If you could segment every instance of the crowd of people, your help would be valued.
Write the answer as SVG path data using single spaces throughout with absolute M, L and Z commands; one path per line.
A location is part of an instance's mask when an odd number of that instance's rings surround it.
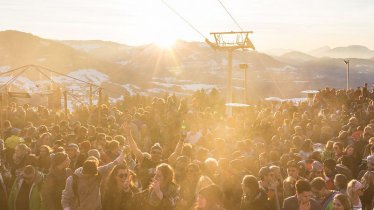
M 42 106 L 20 105 L 12 102 L 2 114 L 3 119 L 0 146 L 0 209 L 17 210 L 210 210 L 372 210 L 374 205 L 374 93 L 366 86 L 349 90 L 323 89 L 306 101 L 295 104 L 291 102 L 272 102 L 260 101 L 251 107 L 234 109 L 232 117 L 225 115 L 224 101 L 217 91 L 198 91 L 190 97 L 182 98 L 170 95 L 161 98 L 136 95 L 127 97 L 115 104 L 103 104 L 91 107 L 85 106 L 78 107 L 67 115 Z

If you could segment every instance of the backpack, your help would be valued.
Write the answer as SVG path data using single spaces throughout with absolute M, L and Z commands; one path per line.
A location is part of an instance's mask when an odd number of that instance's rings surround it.
M 80 206 L 80 200 L 78 190 L 79 183 L 79 179 L 78 175 L 74 174 L 72 176 L 73 181 L 72 179 L 72 187 L 74 196 L 76 197 L 78 202 L 78 206 Z M 96 179 L 98 184 L 100 185 L 101 181 L 101 176 L 99 173 L 97 176 L 96 174 Z

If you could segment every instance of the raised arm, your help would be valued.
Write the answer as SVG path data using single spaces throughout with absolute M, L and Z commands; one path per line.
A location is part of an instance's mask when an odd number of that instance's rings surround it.
M 140 162 L 141 164 L 142 160 L 143 162 L 144 156 L 142 152 L 138 147 L 133 137 L 132 136 L 131 129 L 129 124 L 124 124 L 122 127 L 127 140 L 128 140 L 129 145 L 131 150 L 135 156 L 139 163 Z
M 168 159 L 168 163 L 171 165 L 174 165 L 177 159 L 182 153 L 183 148 L 184 144 L 184 139 L 181 137 L 176 146 L 174 152 L 170 155 Z

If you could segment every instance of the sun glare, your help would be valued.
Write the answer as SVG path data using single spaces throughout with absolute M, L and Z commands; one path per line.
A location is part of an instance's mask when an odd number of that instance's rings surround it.
M 163 49 L 171 49 L 173 46 L 176 40 L 175 39 L 161 38 L 157 40 L 156 39 L 155 44 L 158 46 Z

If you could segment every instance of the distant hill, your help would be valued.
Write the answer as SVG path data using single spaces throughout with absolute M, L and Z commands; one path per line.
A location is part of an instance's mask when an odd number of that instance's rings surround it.
M 316 59 L 316 58 L 312 56 L 302 52 L 298 51 L 293 51 L 284 54 L 280 56 L 279 55 L 279 59 L 283 60 L 290 63 L 301 63 L 312 60 Z
M 310 52 L 308 52 L 312 55 L 319 57 L 344 58 L 363 58 L 367 59 L 373 57 L 374 55 L 374 50 L 369 49 L 365 46 L 359 45 L 349 45 L 351 46 L 331 48 L 333 49 L 326 47 L 319 48 Z
M 136 75 L 121 65 L 107 61 L 103 59 L 94 56 L 82 50 L 75 49 L 68 45 L 54 40 L 44 39 L 31 34 L 22 32 L 9 30 L 0 32 L 0 66 L 7 66 L 14 68 L 30 64 L 34 64 L 43 66 L 52 69 L 61 73 L 68 73 L 75 70 L 82 69 L 95 69 L 109 75 L 112 80 L 120 82 L 128 81 L 129 77 L 136 77 Z M 129 76 L 124 75 L 125 71 Z M 118 77 L 119 73 L 123 76 Z
M 170 93 L 185 94 L 201 88 L 207 89 L 216 88 L 224 92 L 227 79 L 227 53 L 213 50 L 204 42 L 195 42 L 177 41 L 171 49 L 163 49 L 154 44 L 138 46 L 130 46 L 118 43 L 98 40 L 49 40 L 27 33 L 16 31 L 1 31 L 0 36 L 0 72 L 28 64 L 36 64 L 89 81 L 93 81 L 117 93 L 126 92 L 130 94 L 140 93 L 162 95 L 166 92 Z M 233 75 L 234 97 L 239 100 L 243 98 L 244 72 L 239 68 L 239 64 L 245 63 L 249 65 L 248 71 L 249 91 L 252 98 L 261 98 L 265 96 L 272 96 L 289 97 L 299 95 L 301 90 L 308 89 L 316 89 L 328 86 L 341 88 L 345 87 L 346 74 L 345 72 L 346 66 L 341 58 L 367 56 L 372 59 L 360 58 L 351 58 L 351 83 L 353 88 L 366 82 L 371 83 L 374 79 L 374 55 L 368 56 L 372 51 L 364 46 L 353 46 L 333 48 L 325 47 L 305 53 L 297 51 L 290 51 L 278 56 L 274 56 L 256 51 L 234 51 L 233 56 Z M 74 90 L 79 92 L 79 88 L 69 80 L 63 80 L 64 84 L 73 86 Z M 17 84 L 21 89 L 29 80 L 24 79 Z M 34 74 L 30 78 L 38 76 Z

